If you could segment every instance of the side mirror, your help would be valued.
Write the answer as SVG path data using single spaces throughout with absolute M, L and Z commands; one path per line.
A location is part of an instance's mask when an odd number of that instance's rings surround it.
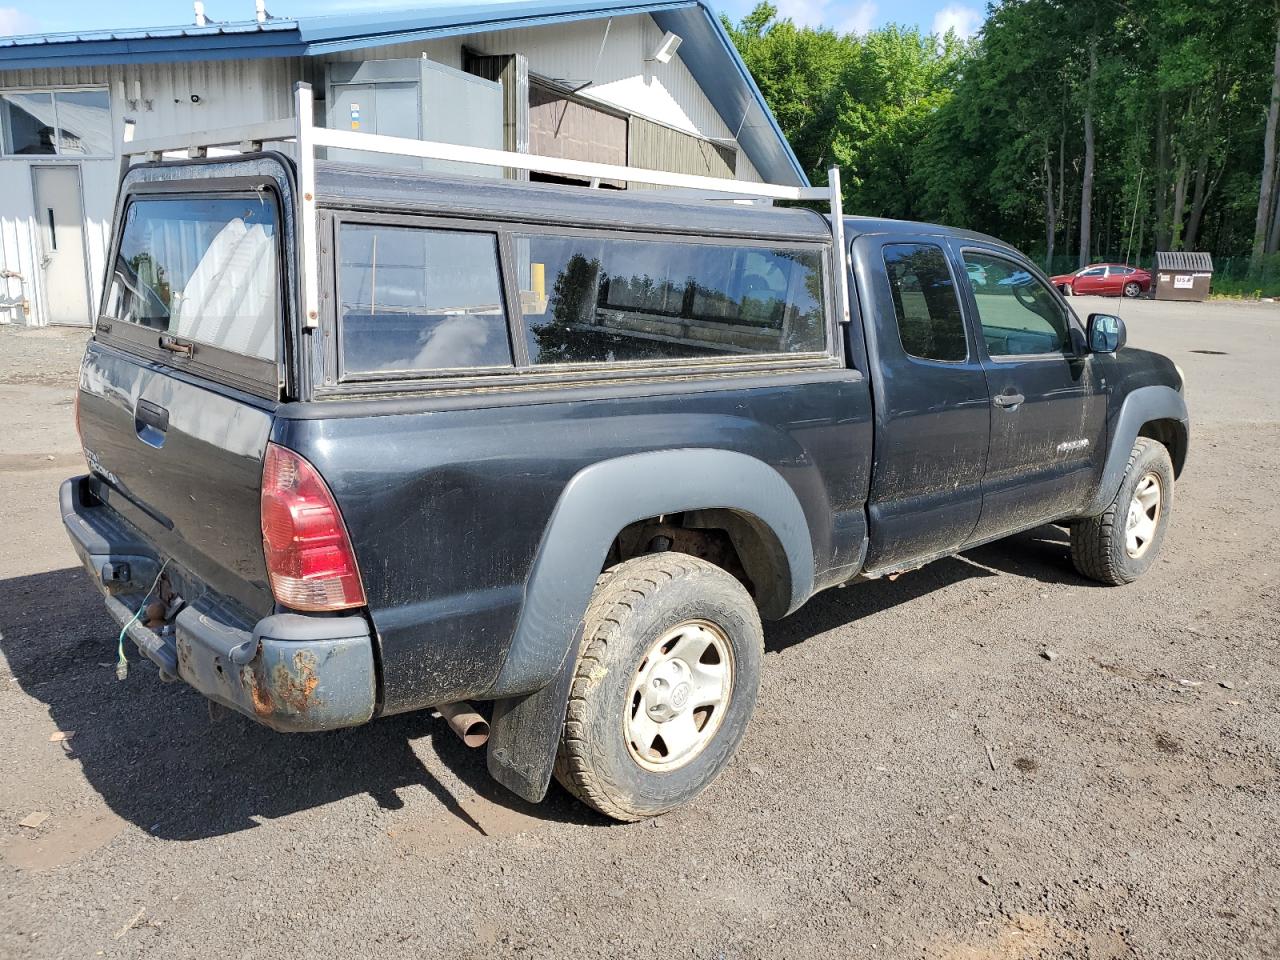
M 1125 345 L 1127 338 L 1126 328 L 1121 318 L 1113 315 L 1096 313 L 1089 315 L 1087 323 L 1087 341 L 1090 352 L 1107 354 L 1114 353 Z

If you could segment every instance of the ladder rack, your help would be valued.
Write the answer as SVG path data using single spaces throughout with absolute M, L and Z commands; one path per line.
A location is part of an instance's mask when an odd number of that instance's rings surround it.
M 830 167 L 828 187 L 798 187 L 676 173 L 625 166 L 534 155 L 501 150 L 333 129 L 314 125 L 313 91 L 309 83 L 296 83 L 294 91 L 294 118 L 135 141 L 133 121 L 126 121 L 121 153 L 125 169 L 136 156 L 159 162 L 175 151 L 191 158 L 207 156 L 210 148 L 227 148 L 245 152 L 261 151 L 265 142 L 294 142 L 297 149 L 298 205 L 301 312 L 306 327 L 315 328 L 319 317 L 319 261 L 318 252 L 315 165 L 317 148 L 334 148 L 500 167 L 588 179 L 593 186 L 605 179 L 691 190 L 704 199 L 750 199 L 821 201 L 829 204 L 830 222 L 836 253 L 835 289 L 839 321 L 848 323 L 850 316 L 839 168 Z

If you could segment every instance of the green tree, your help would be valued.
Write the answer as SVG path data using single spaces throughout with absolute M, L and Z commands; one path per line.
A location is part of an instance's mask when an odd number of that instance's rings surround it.
M 1202 248 L 1221 254 L 1265 255 L 1280 248 L 1280 106 L 1272 109 L 1274 79 L 1280 75 L 1280 4 L 1277 0 L 1005 0 L 991 4 L 981 34 L 970 43 L 891 25 L 861 36 L 796 25 L 763 2 L 737 24 L 725 22 L 812 181 L 824 183 L 826 166 L 837 162 L 847 185 L 846 210 L 863 214 L 937 220 L 996 234 L 1057 266 L 1104 258 L 1144 262 L 1154 249 Z
M 953 35 L 940 43 L 916 30 L 892 26 L 861 37 L 821 28 L 798 27 L 789 19 L 778 19 L 776 7 L 763 2 L 738 23 L 724 22 L 812 182 L 825 182 L 829 164 L 840 164 L 846 188 L 846 210 L 863 214 L 900 217 L 920 214 L 909 182 L 912 159 L 926 128 L 929 116 L 947 100 L 949 88 L 963 58 L 964 46 Z

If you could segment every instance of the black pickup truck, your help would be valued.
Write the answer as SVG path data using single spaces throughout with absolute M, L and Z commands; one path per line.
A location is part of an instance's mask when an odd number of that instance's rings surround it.
M 658 814 L 690 800 L 730 761 L 753 711 L 763 659 L 762 619 L 785 618 L 820 590 L 899 572 L 1044 523 L 1069 526 L 1075 568 L 1103 584 L 1128 584 L 1151 565 L 1162 543 L 1190 436 L 1181 373 L 1166 357 L 1125 346 L 1124 324 L 1104 314 L 1082 322 L 1028 259 L 991 237 L 923 224 L 846 217 L 847 246 L 836 250 L 831 220 L 813 211 L 671 200 L 659 194 L 441 176 L 320 163 L 315 173 L 319 311 L 314 325 L 300 318 L 296 167 L 268 150 L 230 158 L 137 164 L 124 175 L 100 316 L 81 367 L 76 420 L 90 472 L 64 482 L 60 508 L 70 537 L 125 635 L 171 680 L 180 678 L 212 700 L 281 731 L 324 731 L 432 706 L 453 717 L 469 701 L 492 723 L 487 762 L 494 777 L 525 798 L 541 799 L 553 776 L 591 807 L 623 821 Z M 845 270 L 852 320 L 844 323 L 834 293 Z

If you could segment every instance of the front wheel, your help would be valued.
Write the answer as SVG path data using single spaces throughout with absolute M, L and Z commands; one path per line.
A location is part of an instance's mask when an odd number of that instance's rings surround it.
M 1070 284 L 1065 284 L 1061 287 L 1061 291 L 1064 296 L 1069 297 L 1074 296 L 1074 287 Z
M 724 570 L 693 556 L 669 552 L 636 558 L 613 567 L 600 578 L 583 622 L 583 639 L 554 771 L 559 782 L 585 804 L 618 821 L 633 821 L 661 814 L 688 803 L 712 782 L 734 754 L 754 710 L 763 655 L 763 632 L 755 605 L 743 585 Z
M 1139 437 L 1134 445 L 1125 474 L 1116 497 L 1101 515 L 1076 522 L 1071 527 L 1071 555 L 1077 571 L 1087 577 L 1108 585 L 1120 585 L 1132 582 L 1144 573 L 1155 560 L 1165 536 L 1173 502 L 1174 476 L 1172 463 L 1167 448 L 1151 438 Z
M 1141 286 L 1136 282 L 1129 282 L 1124 285 L 1123 292 L 1124 296 L 1128 298 L 1137 298 L 1141 292 Z

